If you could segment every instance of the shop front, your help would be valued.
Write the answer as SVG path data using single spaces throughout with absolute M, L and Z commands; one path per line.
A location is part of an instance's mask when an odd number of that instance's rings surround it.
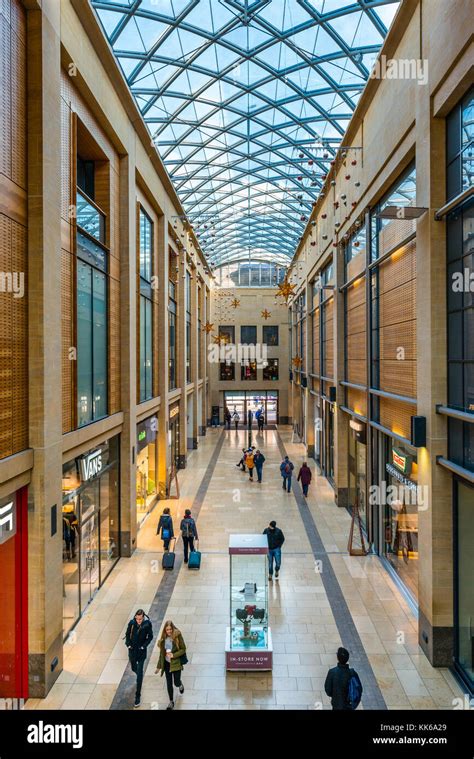
M 367 465 L 366 424 L 356 419 L 350 419 L 349 424 L 348 467 L 349 489 L 348 494 L 350 507 L 358 505 L 362 525 L 366 533 L 368 532 L 367 495 L 367 480 L 366 469 Z
M 154 507 L 159 497 L 158 478 L 158 416 L 153 416 L 137 424 L 137 468 L 136 485 L 137 521 L 139 526 Z
M 65 637 L 76 623 L 119 558 L 120 551 L 119 462 L 119 436 L 115 436 L 97 447 L 63 465 L 63 494 L 62 517 L 63 543 L 63 628 Z
M 185 467 L 184 456 L 180 456 L 180 436 L 181 432 L 180 427 L 180 412 L 179 403 L 173 403 L 169 409 L 169 443 L 171 454 L 171 469 L 177 470 Z
M 381 535 L 381 554 L 415 603 L 418 599 L 418 509 L 424 505 L 418 501 L 422 498 L 418 484 L 418 469 L 416 449 L 384 434 L 379 434 L 380 457 L 384 475 L 380 477 Z
M 322 398 L 322 409 L 323 413 L 322 420 L 322 436 L 323 440 L 322 461 L 323 474 L 334 487 L 335 465 L 334 440 L 335 430 L 335 418 L 334 420 L 335 408 L 334 403 L 330 402 L 327 398 Z
M 455 586 L 454 590 L 455 606 L 455 666 L 471 693 L 474 693 L 474 550 L 474 521 L 473 517 L 474 503 L 474 486 L 457 477 L 454 482 L 454 534 L 455 556 Z
M 9 496 L 0 499 L 0 699 L 8 700 L 4 705 L 14 709 L 20 699 L 28 698 L 28 586 L 27 571 L 28 567 L 27 550 L 27 488 L 24 487 Z

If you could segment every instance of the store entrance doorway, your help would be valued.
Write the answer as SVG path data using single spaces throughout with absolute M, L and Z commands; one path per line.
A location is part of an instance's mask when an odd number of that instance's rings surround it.
M 81 527 L 80 559 L 81 573 L 81 612 L 85 608 L 92 599 L 99 586 L 99 541 L 98 520 L 96 515 L 94 514 Z
M 278 391 L 265 391 L 257 392 L 237 391 L 235 392 L 225 392 L 224 402 L 224 406 L 227 406 L 232 414 L 236 410 L 240 417 L 240 424 L 246 425 L 249 409 L 253 414 L 253 427 L 257 427 L 255 415 L 258 409 L 262 409 L 265 417 L 265 425 L 278 423 Z

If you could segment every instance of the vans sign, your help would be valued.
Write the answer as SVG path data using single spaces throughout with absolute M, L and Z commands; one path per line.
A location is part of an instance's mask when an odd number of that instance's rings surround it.
M 80 459 L 81 481 L 88 481 L 99 475 L 103 467 L 102 460 L 102 449 L 96 449 L 96 450 Z

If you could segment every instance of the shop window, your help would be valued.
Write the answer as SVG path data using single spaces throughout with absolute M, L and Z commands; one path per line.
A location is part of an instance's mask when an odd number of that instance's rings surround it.
M 245 345 L 255 345 L 257 341 L 257 330 L 256 326 L 241 326 L 241 344 Z
M 474 89 L 472 89 L 465 98 L 455 107 L 446 120 L 447 148 L 447 200 L 452 199 L 474 184 L 474 132 L 473 128 L 474 118 Z
M 231 381 L 235 379 L 235 363 L 231 362 L 229 363 L 225 362 L 221 362 L 220 365 L 219 379 L 222 381 Z
M 279 346 L 279 329 L 278 325 L 263 325 L 263 344 L 270 346 Z
M 153 312 L 152 300 L 140 295 L 140 402 L 151 398 L 153 394 L 152 384 L 153 364 L 153 360 L 152 356 L 153 350 L 152 344 L 153 324 L 152 316 Z
M 472 548 L 474 544 L 474 521 L 472 517 L 472 506 L 474 502 L 474 489 L 461 481 L 456 481 L 455 485 L 456 551 L 456 558 L 455 575 L 457 584 L 455 624 L 456 628 L 455 651 L 455 660 L 470 688 L 474 690 L 474 586 L 472 580 L 474 576 L 474 554 Z
M 371 217 L 372 231 L 371 254 L 371 260 L 375 261 L 382 255 L 395 247 L 417 230 L 415 220 L 391 219 L 380 218 L 379 213 L 387 206 L 394 206 L 398 208 L 410 206 L 414 206 L 416 202 L 416 168 L 412 164 L 397 183 L 373 210 Z
M 235 327 L 231 325 L 232 326 L 226 326 L 220 325 L 218 334 L 221 339 L 223 344 L 235 344 Z
M 177 375 L 176 358 L 176 350 L 176 303 L 170 299 L 169 303 L 168 316 L 168 336 L 169 348 L 168 353 L 169 369 L 168 374 L 169 386 L 169 390 L 172 390 L 176 388 Z
M 279 372 L 278 359 L 268 359 L 267 364 L 263 369 L 263 380 L 276 381 L 279 379 Z
M 80 190 L 87 195 L 89 199 L 94 200 L 95 198 L 95 164 L 93 160 L 88 160 L 81 158 L 78 154 L 77 159 L 77 185 Z
M 101 418 L 107 415 L 107 288 L 106 275 L 78 258 L 77 267 L 77 418 L 79 427 Z
M 241 380 L 256 381 L 257 379 L 257 366 L 256 361 L 248 361 L 241 365 Z

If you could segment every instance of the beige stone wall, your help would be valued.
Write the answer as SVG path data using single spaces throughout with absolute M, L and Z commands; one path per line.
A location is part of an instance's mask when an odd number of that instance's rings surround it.
M 279 346 L 268 346 L 268 358 L 277 358 L 279 362 L 279 381 L 263 381 L 263 369 L 257 369 L 257 381 L 241 380 L 240 364 L 235 365 L 235 381 L 219 381 L 219 364 L 209 363 L 210 395 L 208 413 L 209 420 L 212 405 L 219 405 L 221 409 L 221 421 L 224 402 L 224 391 L 238 391 L 257 392 L 263 390 L 277 390 L 279 395 L 279 416 L 285 420 L 289 417 L 288 408 L 289 373 L 288 314 L 286 306 L 281 297 L 275 298 L 276 288 L 250 288 L 241 287 L 223 290 L 217 288 L 211 291 L 211 309 L 210 320 L 214 326 L 208 344 L 213 345 L 213 337 L 218 335 L 220 325 L 233 325 L 235 330 L 235 342 L 240 342 L 241 326 L 257 326 L 257 342 L 262 343 L 262 326 L 267 325 L 279 325 Z M 236 297 L 240 302 L 237 308 L 232 307 L 230 303 Z M 261 314 L 265 310 L 271 314 L 266 320 Z

